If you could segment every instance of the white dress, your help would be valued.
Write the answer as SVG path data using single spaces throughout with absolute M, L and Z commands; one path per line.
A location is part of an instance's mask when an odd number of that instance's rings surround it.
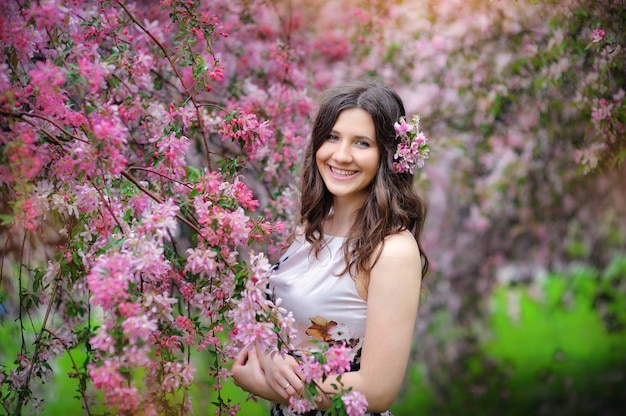
M 342 343 L 351 348 L 353 352 L 352 371 L 358 370 L 360 363 L 360 351 L 365 334 L 367 302 L 358 294 L 354 279 L 347 272 L 339 275 L 345 268 L 345 263 L 342 246 L 345 238 L 326 235 L 324 239 L 325 244 L 316 258 L 311 250 L 311 246 L 303 236 L 299 236 L 275 265 L 274 272 L 270 278 L 270 288 L 274 302 L 281 298 L 280 306 L 292 312 L 298 337 L 293 343 L 297 351 L 311 351 L 317 347 L 311 340 L 325 342 L 330 345 Z M 284 405 L 273 404 L 271 416 L 282 416 L 293 415 Z M 312 411 L 305 415 L 323 415 L 322 411 Z M 381 414 L 367 413 L 367 415 L 391 415 L 390 411 Z

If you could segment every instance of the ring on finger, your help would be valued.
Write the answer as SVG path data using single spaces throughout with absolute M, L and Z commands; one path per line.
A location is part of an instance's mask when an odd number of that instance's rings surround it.
M 291 385 L 292 384 L 288 383 L 282 388 L 285 390 L 287 390 Z

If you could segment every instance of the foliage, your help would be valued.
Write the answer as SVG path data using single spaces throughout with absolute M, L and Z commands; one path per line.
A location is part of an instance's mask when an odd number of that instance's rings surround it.
M 487 321 L 488 332 L 481 337 L 479 348 L 463 358 L 464 371 L 456 372 L 454 379 L 422 371 L 412 374 L 413 380 L 403 402 L 393 409 L 398 415 L 419 413 L 449 415 L 496 415 L 504 413 L 508 415 L 587 415 L 591 414 L 618 415 L 625 404 L 623 395 L 626 367 L 623 351 L 626 335 L 623 329 L 626 322 L 626 290 L 626 256 L 616 256 L 603 271 L 587 267 L 577 267 L 565 274 L 551 273 L 542 281 L 525 284 L 499 285 L 489 299 L 490 309 Z M 430 377 L 442 377 L 445 388 L 431 390 L 426 380 Z M 435 336 L 441 336 L 451 328 L 443 325 Z

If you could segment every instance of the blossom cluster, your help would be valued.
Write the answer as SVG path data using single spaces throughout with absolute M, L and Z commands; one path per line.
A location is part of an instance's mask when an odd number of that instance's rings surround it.
M 396 133 L 397 146 L 394 158 L 393 166 L 396 172 L 413 174 L 416 168 L 424 168 L 425 160 L 429 158 L 429 148 L 427 143 L 427 139 L 422 131 L 420 131 L 420 115 L 414 115 L 408 123 L 403 116 L 394 124 L 394 129 Z
M 367 399 L 362 393 L 350 388 L 345 388 L 341 380 L 341 375 L 350 370 L 350 365 L 354 355 L 353 349 L 348 347 L 344 344 L 336 345 L 322 345 L 321 351 L 307 352 L 297 356 L 300 371 L 303 375 L 303 380 L 307 385 L 302 396 L 291 396 L 289 402 L 289 410 L 299 414 L 316 409 L 316 397 L 320 392 L 318 383 L 326 380 L 330 377 L 336 377 L 335 386 L 340 392 L 332 397 L 333 406 L 338 404 L 340 409 L 344 409 L 346 416 L 362 416 L 367 411 Z
M 274 132 L 268 126 L 268 122 L 260 122 L 255 114 L 245 113 L 238 111 L 233 114 L 228 115 L 224 120 L 220 129 L 218 132 L 224 140 L 230 139 L 238 144 L 246 155 L 253 160 L 259 149 L 266 143 Z

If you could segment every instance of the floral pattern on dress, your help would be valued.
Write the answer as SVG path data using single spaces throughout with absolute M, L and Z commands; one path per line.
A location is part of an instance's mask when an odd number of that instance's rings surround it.
M 339 324 L 335 321 L 331 321 L 321 316 L 316 316 L 309 319 L 312 325 L 305 330 L 306 334 L 316 340 L 325 342 L 330 346 L 335 346 L 344 345 L 349 348 L 354 349 L 361 343 L 361 340 L 352 336 L 352 333 L 349 328 L 344 324 Z

